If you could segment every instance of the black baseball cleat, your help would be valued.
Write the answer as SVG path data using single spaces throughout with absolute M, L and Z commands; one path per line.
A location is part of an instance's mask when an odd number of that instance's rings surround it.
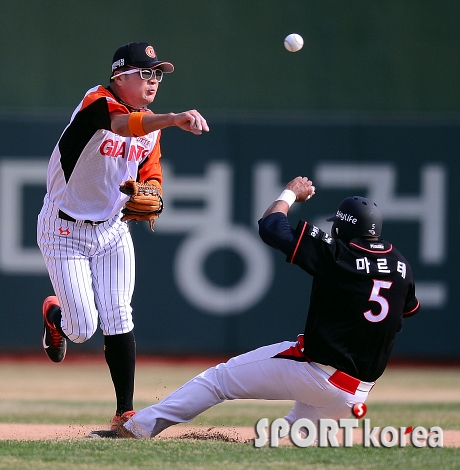
M 91 431 L 88 435 L 89 438 L 93 438 L 124 439 L 137 439 L 137 437 L 124 427 L 122 423 L 117 423 L 116 429 L 104 430 L 97 430 Z
M 89 438 L 102 438 L 115 439 L 119 439 L 120 437 L 116 429 L 112 429 L 108 430 L 97 430 L 91 431 L 88 435 Z
M 44 300 L 43 307 L 43 348 L 50 360 L 56 363 L 62 362 L 66 354 L 67 344 L 66 340 L 48 320 L 47 318 L 47 314 L 50 308 L 54 306 L 61 307 L 56 296 L 49 296 Z

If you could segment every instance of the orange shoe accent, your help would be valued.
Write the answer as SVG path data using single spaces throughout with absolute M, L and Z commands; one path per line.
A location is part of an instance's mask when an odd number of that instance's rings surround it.
M 136 411 L 132 410 L 124 412 L 120 417 L 119 415 L 115 415 L 112 419 L 111 424 L 111 430 L 116 430 L 119 425 L 126 423 L 135 413 L 136 415 Z
M 60 308 L 60 304 L 56 296 L 49 296 L 44 300 L 43 304 L 43 308 L 42 309 L 44 318 L 50 328 L 54 328 L 54 324 L 53 326 L 49 321 L 47 317 L 48 310 L 54 305 L 59 306 Z

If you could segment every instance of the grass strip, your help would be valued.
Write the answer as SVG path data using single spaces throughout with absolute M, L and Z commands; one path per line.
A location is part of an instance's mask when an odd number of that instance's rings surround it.
M 350 448 L 307 448 L 283 447 L 273 448 L 265 447 L 258 449 L 249 444 L 239 444 L 216 441 L 172 440 L 161 441 L 68 440 L 70 441 L 0 441 L 0 470 L 49 470 L 113 470 L 118 469 L 209 470 L 225 465 L 226 470 L 259 470 L 260 468 L 281 470 L 295 468 L 299 465 L 310 469 L 332 470 L 415 469 L 457 469 L 460 456 L 460 449 L 446 448 L 439 449 L 421 448 L 365 448 L 358 446 Z

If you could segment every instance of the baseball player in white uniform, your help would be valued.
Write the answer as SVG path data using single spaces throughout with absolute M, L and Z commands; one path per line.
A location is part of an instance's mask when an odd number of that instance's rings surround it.
M 155 114 L 146 107 L 154 101 L 164 73 L 172 73 L 175 67 L 171 63 L 159 60 L 153 47 L 148 43 L 128 43 L 115 52 L 112 62 L 110 86 L 96 86 L 87 91 L 83 99 L 74 111 L 51 156 L 47 176 L 47 191 L 42 209 L 38 217 L 37 239 L 47 267 L 55 295 L 46 298 L 43 305 L 43 348 L 52 362 L 61 362 L 66 355 L 67 339 L 75 343 L 82 343 L 92 337 L 99 323 L 103 333 L 105 357 L 111 374 L 117 400 L 116 411 L 110 427 L 134 415 L 133 404 L 135 361 L 135 344 L 131 303 L 134 286 L 135 261 L 133 244 L 127 222 L 122 221 L 122 210 L 129 197 L 119 191 L 120 185 L 129 179 L 148 184 L 152 183 L 161 192 L 162 176 L 160 142 L 161 129 L 174 126 L 198 135 L 209 129 L 205 120 L 196 109 L 180 113 Z
M 364 403 L 375 382 L 385 369 L 393 346 L 396 333 L 401 330 L 403 318 L 414 315 L 419 309 L 410 265 L 392 245 L 381 238 L 382 216 L 375 203 L 367 198 L 353 196 L 342 201 L 335 216 L 329 219 L 334 222 L 330 236 L 307 221 L 300 221 L 296 229 L 291 227 L 286 216 L 293 202 L 304 202 L 315 194 L 315 188 L 307 177 L 298 177 L 288 183 L 278 199 L 270 205 L 259 222 L 259 231 L 262 241 L 286 254 L 286 261 L 296 264 L 313 277 L 313 286 L 304 334 L 298 336 L 297 341 L 285 341 L 260 348 L 233 358 L 201 373 L 158 403 L 140 410 L 125 423 L 120 423 L 115 430 L 100 433 L 98 437 L 113 438 L 147 438 L 154 437 L 169 426 L 190 421 L 209 408 L 226 400 L 241 399 L 291 400 L 295 403 L 285 418 L 291 424 L 303 417 L 315 423 L 324 418 L 337 420 L 349 417 L 355 404 Z

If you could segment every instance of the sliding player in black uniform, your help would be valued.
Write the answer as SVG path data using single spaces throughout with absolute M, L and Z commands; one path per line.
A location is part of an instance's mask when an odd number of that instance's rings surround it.
M 278 199 L 270 205 L 259 222 L 259 233 L 264 242 L 286 254 L 288 262 L 296 264 L 313 277 L 310 305 L 304 334 L 299 336 L 297 342 L 285 341 L 260 348 L 235 357 L 200 374 L 157 404 L 144 408 L 117 429 L 100 437 L 122 437 L 151 438 L 173 424 L 188 422 L 210 407 L 229 399 L 294 400 L 294 406 L 285 418 L 291 424 L 301 418 L 306 418 L 315 423 L 322 418 L 338 419 L 349 417 L 355 404 L 365 401 L 375 382 L 385 369 L 392 349 L 396 333 L 401 330 L 403 317 L 415 314 L 419 308 L 411 269 L 406 259 L 389 243 L 380 238 L 382 226 L 382 215 L 374 202 L 363 197 L 350 197 L 342 201 L 335 215 L 328 220 L 333 221 L 331 236 L 307 222 L 301 220 L 294 231 L 286 217 L 293 202 L 304 202 L 315 194 L 315 188 L 307 177 L 297 177 L 288 184 Z M 301 310 L 307 309 L 307 300 L 300 292 L 298 304 Z M 280 316 L 290 315 L 288 311 L 281 311 Z

